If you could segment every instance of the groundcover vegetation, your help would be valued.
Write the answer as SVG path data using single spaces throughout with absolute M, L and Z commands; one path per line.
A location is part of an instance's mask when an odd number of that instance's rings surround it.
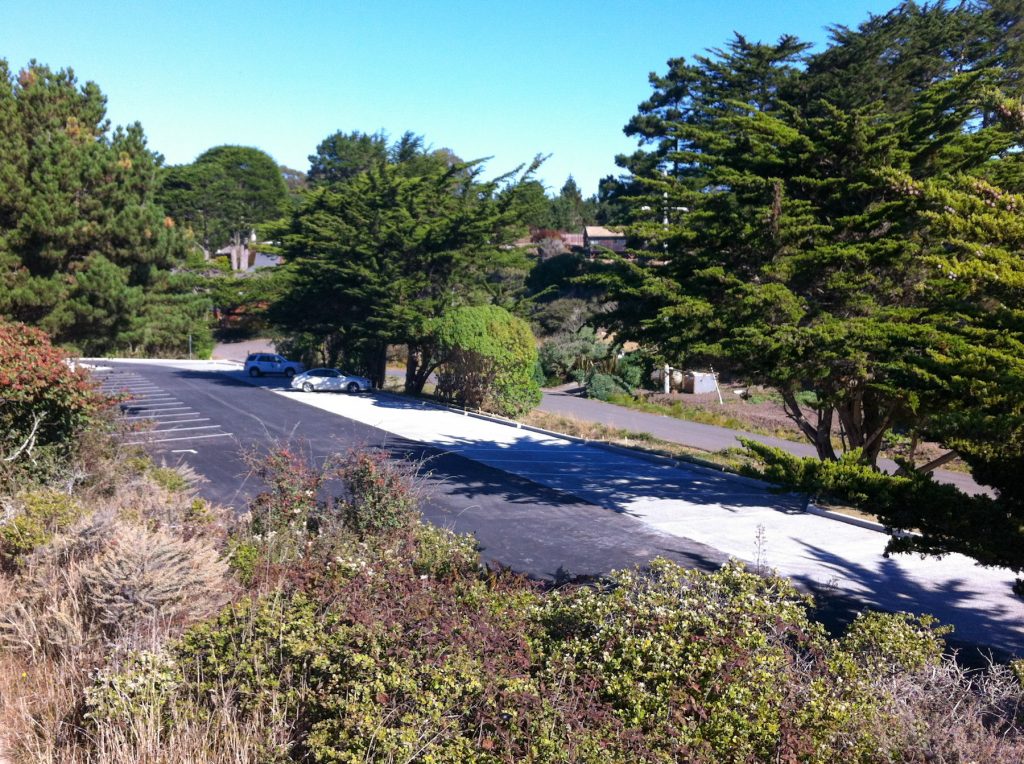
M 122 446 L 98 399 L 88 399 L 91 415 L 69 434 L 63 458 L 9 473 L 0 493 L 0 753 L 18 761 L 105 762 L 848 762 L 1020 762 L 1024 756 L 1019 665 L 996 665 L 969 672 L 944 653 L 943 628 L 925 615 L 863 613 L 837 638 L 809 617 L 810 601 L 786 580 L 729 563 L 715 573 L 691 571 L 659 558 L 643 570 L 620 571 L 595 584 L 545 588 L 508 572 L 483 567 L 473 539 L 421 522 L 416 469 L 379 450 L 359 450 L 314 464 L 294 445 L 248 456 L 252 472 L 265 486 L 241 519 L 198 498 L 190 471 L 155 465 L 140 451 Z M 17 447 L 6 455 L 31 460 L 31 449 Z M 27 333 L 24 341 L 46 352 L 46 343 Z

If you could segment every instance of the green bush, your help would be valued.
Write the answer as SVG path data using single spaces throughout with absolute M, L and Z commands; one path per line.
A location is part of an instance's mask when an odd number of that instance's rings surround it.
M 65 530 L 82 516 L 82 508 L 72 496 L 52 490 L 44 489 L 23 494 L 20 498 L 21 508 L 0 525 L 0 566 L 8 569 L 19 566 L 28 554 L 48 543 L 55 533 Z
M 414 491 L 411 471 L 392 462 L 387 451 L 353 451 L 339 468 L 339 475 L 345 486 L 348 496 L 339 504 L 343 525 L 361 540 L 371 536 L 382 536 L 407 527 L 418 515 L 418 502 Z
M 530 410 L 540 402 L 541 394 L 535 374 L 538 358 L 534 337 L 527 323 L 497 305 L 458 308 L 442 318 L 435 327 L 439 357 L 444 359 L 438 370 L 437 396 L 442 400 L 511 417 L 518 416 Z
M 610 349 L 609 344 L 597 338 L 595 330 L 591 327 L 585 326 L 575 332 L 559 334 L 545 341 L 539 349 L 539 359 L 547 377 L 557 378 L 561 382 L 566 382 L 578 375 L 582 379 L 600 361 L 608 356 Z
M 623 392 L 622 388 L 615 378 L 608 374 L 599 372 L 592 372 L 587 376 L 585 385 L 586 389 L 587 397 L 604 401 L 610 400 L 614 394 Z

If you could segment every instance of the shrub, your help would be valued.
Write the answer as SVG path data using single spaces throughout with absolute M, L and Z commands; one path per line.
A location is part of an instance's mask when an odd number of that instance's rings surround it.
M 295 450 L 282 446 L 266 454 L 251 453 L 245 456 L 255 476 L 264 482 L 265 488 L 250 502 L 250 520 L 248 532 L 252 540 L 258 543 L 266 559 L 271 562 L 282 562 L 299 557 L 305 548 L 310 532 L 315 531 L 324 513 L 326 504 L 320 497 L 321 488 L 329 478 L 333 464 L 330 460 L 321 466 L 315 466 Z
M 22 509 L 13 511 L 12 516 L 0 524 L 0 567 L 9 568 L 20 565 L 30 553 L 49 542 L 55 534 L 68 528 L 81 517 L 82 510 L 77 501 L 69 495 L 48 489 L 27 492 L 21 496 Z
M 599 372 L 592 372 L 587 376 L 585 385 L 586 389 L 587 397 L 604 401 L 610 400 L 614 394 L 623 392 L 621 385 L 611 375 Z
M 360 539 L 370 536 L 382 536 L 407 527 L 418 515 L 418 501 L 414 490 L 412 472 L 392 462 L 387 451 L 355 451 L 350 453 L 338 472 L 346 488 L 347 496 L 339 505 L 343 525 Z
M 412 563 L 414 574 L 447 579 L 457 577 L 471 577 L 481 573 L 483 569 L 479 554 L 479 545 L 471 535 L 459 535 L 447 529 L 437 527 L 427 523 L 421 523 L 416 526 L 416 555 Z
M 198 540 L 186 541 L 159 531 L 153 532 L 140 528 L 120 528 L 105 552 L 83 567 L 81 578 L 85 599 L 97 622 L 110 634 L 120 634 L 143 621 L 153 619 L 168 622 L 184 617 L 203 614 L 223 596 L 227 567 L 214 548 Z
M 494 305 L 456 309 L 442 318 L 436 328 L 439 357 L 444 359 L 438 370 L 437 396 L 443 400 L 507 416 L 518 416 L 540 403 L 541 393 L 535 375 L 537 352 L 533 335 L 527 323 Z
M 24 325 L 0 320 L 0 398 L 4 402 L 0 409 L 0 488 L 8 487 L 21 474 L 43 479 L 61 468 L 76 448 L 76 436 L 86 427 L 97 422 L 99 413 L 109 401 L 97 392 L 85 371 L 72 369 L 65 361 L 63 352 L 53 346 L 44 332 Z
M 575 332 L 559 334 L 545 341 L 539 349 L 539 359 L 546 375 L 564 382 L 574 378 L 583 379 L 593 368 L 595 364 L 607 357 L 610 349 L 609 344 L 599 339 L 593 327 L 585 326 Z

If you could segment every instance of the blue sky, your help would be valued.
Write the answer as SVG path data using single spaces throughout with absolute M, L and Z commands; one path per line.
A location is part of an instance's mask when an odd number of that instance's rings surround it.
M 72 67 L 81 81 L 95 80 L 108 98 L 108 116 L 115 125 L 140 120 L 151 144 L 170 164 L 187 163 L 211 146 L 227 143 L 260 147 L 281 163 L 304 171 L 317 144 L 335 130 L 422 134 L 433 147 L 449 147 L 464 159 L 493 157 L 486 166 L 492 174 L 510 170 L 539 153 L 552 155 L 538 175 L 555 193 L 571 173 L 587 195 L 595 192 L 600 177 L 617 172 L 613 157 L 636 147 L 621 129 L 649 93 L 648 72 L 664 72 L 667 58 L 693 55 L 726 42 L 735 30 L 750 39 L 773 41 L 786 32 L 823 46 L 830 23 L 854 25 L 895 5 L 896 0 L 739 0 L 730 5 L 692 0 L 459 2 L 350 2 L 346 0 L 121 2 L 110 0 L 39 0 L 5 3 L 0 24 L 0 54 L 16 71 L 34 58 L 54 68 Z

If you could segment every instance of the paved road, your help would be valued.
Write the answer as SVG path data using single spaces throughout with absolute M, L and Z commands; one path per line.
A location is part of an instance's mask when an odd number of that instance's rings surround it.
M 475 533 L 485 559 L 541 579 L 552 580 L 600 575 L 611 569 L 633 567 L 661 554 L 690 567 L 714 570 L 727 556 L 706 545 L 666 536 L 634 518 L 438 448 L 308 406 L 298 400 L 274 395 L 275 389 L 287 386 L 282 379 L 261 378 L 257 387 L 238 372 L 238 365 L 199 362 L 166 364 L 101 361 L 109 370 L 96 372 L 106 390 L 128 390 L 133 396 L 125 415 L 150 417 L 154 428 L 131 439 L 145 444 L 158 461 L 189 464 L 208 481 L 200 486 L 202 496 L 241 511 L 261 488 L 241 455 L 247 450 L 266 450 L 271 442 L 288 442 L 317 460 L 359 446 L 380 446 L 424 464 L 426 493 L 423 512 L 427 520 L 462 533 Z M 217 430 L 183 432 L 172 428 L 197 426 L 179 421 L 196 418 Z M 139 408 L 159 405 L 157 399 L 183 408 Z
M 308 440 L 310 451 L 319 457 L 349 445 L 383 445 L 429 462 L 433 495 L 424 509 L 427 519 L 478 535 L 486 558 L 544 578 L 592 574 L 645 561 L 659 553 L 694 567 L 716 567 L 727 555 L 749 560 L 757 558 L 826 598 L 841 621 L 858 602 L 869 602 L 886 609 L 930 612 L 956 627 L 960 640 L 993 646 L 1012 654 L 1024 654 L 1024 604 L 1009 591 L 1014 576 L 1005 570 L 981 569 L 956 554 L 942 559 L 884 558 L 885 535 L 802 513 L 795 498 L 771 492 L 757 482 L 698 468 L 674 468 L 387 395 L 356 396 L 292 392 L 279 380 L 261 380 L 255 388 L 239 371 L 178 369 L 139 365 L 126 367 L 224 428 L 233 438 L 196 442 L 183 456 L 180 442 L 150 447 L 189 461 L 219 486 L 243 484 L 243 492 L 255 489 L 237 455 L 237 447 L 286 436 Z M 210 487 L 208 495 L 237 505 L 242 496 L 235 488 Z
M 743 437 L 773 446 L 798 456 L 816 457 L 816 450 L 809 444 L 694 422 L 639 411 L 596 400 L 583 398 L 569 391 L 545 390 L 539 410 L 569 416 L 585 421 L 598 422 L 617 428 L 648 433 L 660 439 L 710 451 L 718 451 L 742 446 L 737 437 Z M 936 470 L 935 477 L 938 481 L 951 484 L 970 494 L 989 492 L 986 488 L 978 485 L 969 474 L 947 470 Z M 898 467 L 893 461 L 882 459 L 879 466 L 893 473 Z

